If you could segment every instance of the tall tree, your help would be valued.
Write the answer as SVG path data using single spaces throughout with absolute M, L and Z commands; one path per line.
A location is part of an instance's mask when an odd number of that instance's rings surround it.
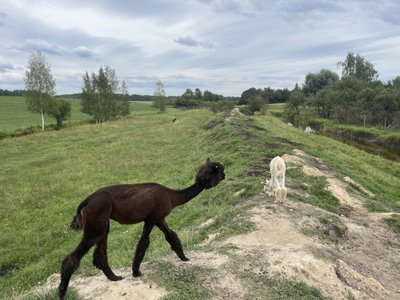
M 400 76 L 397 76 L 395 79 L 390 82 L 390 85 L 395 89 L 399 91 L 400 91 Z
M 119 92 L 118 99 L 116 102 L 116 110 L 115 114 L 118 116 L 126 116 L 130 114 L 129 94 L 129 91 L 125 81 L 122 81 L 121 88 L 120 86 Z
M 127 88 L 125 83 L 121 89 L 116 75 L 115 70 L 107 66 L 103 67 L 100 67 L 98 74 L 92 73 L 90 77 L 87 71 L 83 78 L 84 84 L 82 90 L 82 97 L 81 102 L 82 108 L 82 112 L 92 115 L 97 124 L 108 121 L 113 117 L 122 116 L 129 114 L 129 100 Z
M 44 114 L 49 112 L 51 104 L 52 98 L 55 94 L 55 81 L 52 75 L 50 65 L 46 61 L 45 55 L 38 51 L 31 55 L 28 62 L 28 68 L 25 75 L 25 87 L 27 96 L 26 101 L 28 109 L 34 113 L 40 114 L 41 118 L 41 130 L 44 131 L 45 125 Z
M 371 83 L 377 80 L 378 76 L 378 72 L 374 68 L 373 64 L 364 59 L 365 58 L 358 54 L 355 55 L 351 52 L 349 52 L 344 62 L 338 62 L 338 66 L 342 67 L 342 78 L 355 78 L 361 80 L 366 83 Z
M 329 70 L 325 69 L 321 69 L 319 73 L 310 73 L 306 75 L 305 82 L 303 86 L 303 91 L 305 95 L 306 96 L 310 96 L 314 95 L 320 90 L 339 80 L 339 76 L 335 73 Z
M 199 101 L 203 100 L 203 95 L 200 89 L 198 88 L 196 88 L 195 91 L 195 99 L 197 100 L 201 100 Z
M 210 102 L 213 101 L 213 93 L 211 91 L 207 90 L 205 90 L 203 96 L 203 100 L 206 101 Z
M 194 94 L 192 90 L 189 88 L 187 88 L 185 92 L 186 93 L 183 93 L 181 97 L 188 100 L 191 99 L 195 98 L 194 97 Z
M 260 95 L 261 91 L 256 89 L 256 88 L 253 87 L 243 92 L 242 93 L 239 101 L 239 105 L 248 104 L 248 101 L 252 98 L 256 97 L 256 96 Z
M 285 88 L 286 89 L 278 89 L 274 91 L 273 99 L 272 99 L 268 102 L 273 103 L 283 103 L 287 102 L 290 95 L 290 93 L 289 89 Z
M 298 124 L 298 120 L 300 113 L 300 109 L 302 105 L 303 105 L 305 101 L 305 97 L 302 91 L 299 89 L 297 84 L 296 83 L 295 89 L 291 92 L 287 103 L 285 108 L 285 112 L 290 122 L 297 126 Z
M 165 112 L 166 108 L 165 98 L 166 94 L 165 91 L 164 86 L 161 80 L 157 80 L 159 81 L 156 81 L 156 86 L 154 91 L 153 102 L 153 106 L 154 106 L 159 109 L 160 113 Z
M 274 90 L 272 88 L 268 87 L 266 88 L 265 88 L 261 91 L 261 95 L 263 99 L 264 99 L 266 103 L 272 103 L 272 102 L 274 99 Z

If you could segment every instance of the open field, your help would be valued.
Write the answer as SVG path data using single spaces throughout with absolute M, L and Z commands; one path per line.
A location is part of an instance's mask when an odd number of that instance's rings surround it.
M 260 204 L 253 199 L 263 190 L 261 182 L 268 176 L 269 160 L 275 156 L 291 153 L 295 147 L 321 159 L 329 166 L 330 172 L 339 178 L 349 176 L 377 196 L 365 196 L 365 206 L 372 211 L 400 212 L 398 189 L 400 185 L 400 165 L 363 152 L 325 137 L 306 134 L 269 115 L 251 118 L 241 117 L 227 123 L 222 115 L 216 116 L 205 110 L 175 111 L 162 114 L 142 115 L 99 125 L 87 124 L 39 134 L 0 140 L 1 167 L 0 172 L 0 232 L 0 298 L 12 298 L 45 282 L 48 276 L 59 271 L 60 262 L 79 242 L 81 234 L 70 231 L 69 225 L 79 203 L 87 196 L 100 187 L 113 184 L 139 182 L 158 182 L 172 188 L 182 188 L 190 185 L 199 166 L 209 157 L 225 165 L 227 178 L 217 187 L 203 192 L 193 200 L 173 211 L 166 221 L 179 234 L 185 250 L 210 252 L 217 248 L 203 245 L 211 233 L 218 233 L 218 241 L 256 230 L 253 219 L 247 217 L 248 211 Z M 158 284 L 163 284 L 172 293 L 180 292 L 192 299 L 210 298 L 213 291 L 205 287 L 207 269 L 190 265 L 186 268 L 159 259 L 172 252 L 161 234 L 156 228 L 151 235 L 151 244 L 145 258 L 148 263 L 154 265 L 155 274 L 144 268 Z M 272 299 L 299 298 L 306 295 L 305 299 L 323 299 L 318 290 L 294 279 L 268 278 L 243 272 L 249 264 L 257 265 L 258 255 L 245 259 L 256 250 L 244 248 L 247 254 L 235 257 L 236 252 L 229 255 L 236 260 L 230 266 L 244 282 L 251 280 L 253 289 L 262 289 L 264 295 L 273 295 Z M 303 175 L 300 167 L 292 167 L 287 173 L 289 189 L 300 192 L 289 195 L 289 210 L 292 214 L 303 212 L 296 203 L 309 203 L 327 214 L 339 215 L 342 208 L 338 200 L 326 191 L 328 184 L 326 179 Z M 112 221 L 109 239 L 109 261 L 113 268 L 129 267 L 134 250 L 142 225 L 119 225 Z M 85 256 L 76 275 L 90 275 L 97 274 L 89 255 Z M 398 220 L 392 217 L 392 229 L 398 230 Z M 282 208 L 273 206 L 269 213 L 272 218 L 274 210 L 282 212 Z M 217 249 L 226 255 L 230 251 L 223 247 Z M 171 278 L 169 284 L 163 283 L 165 277 Z M 179 120 L 175 125 L 170 121 L 175 117 Z M 209 226 L 201 225 L 213 219 Z M 318 160 L 310 159 L 317 167 Z M 248 299 L 252 299 L 252 292 L 248 292 Z M 177 260 L 169 255 L 168 261 Z M 245 246 L 234 241 L 239 248 Z M 400 244 L 393 240 L 395 248 Z M 180 284 L 184 280 L 185 289 Z
M 23 129 L 32 126 L 40 126 L 40 115 L 34 114 L 27 110 L 24 97 L 0 96 L 0 132 L 9 133 L 19 129 Z M 67 99 L 71 104 L 71 119 L 65 122 L 66 124 L 92 120 L 90 116 L 81 112 L 80 99 Z M 152 113 L 157 111 L 156 109 L 146 103 L 135 102 L 131 102 L 131 115 L 135 115 L 147 113 Z M 56 124 L 55 120 L 45 116 L 45 125 L 52 125 Z

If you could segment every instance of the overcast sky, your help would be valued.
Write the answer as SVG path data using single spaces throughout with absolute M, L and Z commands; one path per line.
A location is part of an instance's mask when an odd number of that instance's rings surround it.
M 107 65 L 115 69 L 120 81 L 125 80 L 131 94 L 153 94 L 156 80 L 162 80 L 168 96 L 183 94 L 186 88 L 207 90 L 227 96 L 239 96 L 245 90 L 251 87 L 293 88 L 296 83 L 302 84 L 307 73 L 315 73 L 324 68 L 340 73 L 335 63 L 344 60 L 348 52 L 358 53 L 373 64 L 379 73 L 379 79 L 386 82 L 400 75 L 400 1 L 394 0 L 366 1 L 256 0 L 105 0 L 90 1 L 85 0 L 0 0 L 0 89 L 24 89 L 23 80 L 30 55 L 38 50 L 42 51 L 51 67 L 58 94 L 81 92 L 84 72 L 98 72 L 99 67 Z

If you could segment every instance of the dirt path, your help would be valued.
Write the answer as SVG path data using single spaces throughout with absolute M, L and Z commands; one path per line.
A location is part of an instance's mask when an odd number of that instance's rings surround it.
M 231 237 L 222 241 L 217 239 L 218 234 L 214 233 L 204 240 L 203 244 L 208 250 L 187 253 L 191 260 L 186 263 L 179 262 L 173 255 L 161 258 L 182 267 L 198 266 L 212 270 L 209 276 L 201 278 L 202 284 L 211 291 L 214 299 L 248 299 L 249 286 L 254 286 L 254 277 L 301 281 L 319 290 L 323 296 L 334 299 L 400 299 L 400 244 L 398 239 L 382 220 L 391 214 L 369 213 L 364 207 L 365 195 L 374 196 L 350 178 L 338 178 L 322 161 L 296 149 L 292 154 L 283 156 L 287 165 L 302 168 L 303 173 L 309 176 L 325 176 L 328 183 L 328 189 L 340 202 L 342 215 L 338 216 L 314 206 L 291 200 L 291 196 L 299 191 L 289 189 L 287 202 L 277 204 L 265 194 L 261 194 L 250 200 L 255 206 L 246 213 L 255 226 L 254 230 L 247 234 Z M 167 290 L 152 283 L 132 278 L 129 269 L 116 270 L 118 274 L 124 275 L 125 279 L 118 282 L 110 282 L 101 274 L 87 278 L 78 277 L 73 279 L 70 284 L 84 299 L 158 299 L 168 294 Z M 49 278 L 46 288 L 57 287 L 59 275 L 54 275 Z M 330 217 L 336 222 L 326 224 L 321 223 L 320 219 Z M 144 274 L 149 266 L 146 262 L 143 266 Z M 203 226 L 209 226 L 214 220 L 210 220 Z

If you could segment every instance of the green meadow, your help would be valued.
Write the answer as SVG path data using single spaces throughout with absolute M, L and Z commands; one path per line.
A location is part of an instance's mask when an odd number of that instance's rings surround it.
M 368 202 L 369 209 L 383 211 L 400 211 L 398 188 L 400 184 L 400 168 L 399 164 L 363 152 L 325 137 L 307 134 L 289 126 L 271 115 L 239 118 L 224 123 L 225 115 L 215 115 L 206 110 L 170 110 L 163 114 L 140 114 L 99 125 L 87 123 L 53 131 L 0 140 L 0 229 L 0 298 L 13 298 L 30 289 L 45 282 L 48 276 L 59 272 L 60 261 L 77 246 L 82 232 L 75 233 L 68 227 L 79 203 L 98 188 L 115 184 L 141 182 L 157 182 L 176 189 L 191 186 L 198 168 L 209 157 L 224 164 L 226 169 L 226 180 L 215 188 L 205 191 L 188 203 L 175 209 L 167 218 L 168 225 L 179 234 L 186 251 L 196 248 L 207 235 L 207 230 L 198 226 L 213 217 L 216 221 L 212 226 L 220 232 L 220 238 L 251 230 L 251 224 L 239 217 L 249 198 L 261 192 L 263 180 L 267 177 L 270 159 L 277 155 L 289 153 L 296 148 L 321 158 L 340 176 L 350 176 L 377 195 Z M 112 221 L 108 244 L 110 265 L 114 268 L 129 267 L 142 225 L 120 225 Z M 315 197 L 307 199 L 299 198 L 295 200 L 307 202 L 333 212 L 338 212 L 338 205 L 324 190 L 326 183 L 304 177 L 294 168 L 287 175 L 294 187 L 306 179 Z M 154 230 L 151 235 L 151 244 L 145 258 L 149 260 L 172 253 L 159 230 Z M 77 274 L 91 275 L 96 271 L 91 262 L 91 254 L 83 258 Z M 8 130 L 22 126 L 16 122 Z M 85 118 L 77 115 L 75 121 L 79 121 Z M 176 116 L 178 123 L 170 122 Z M 73 110 L 80 111 L 77 105 Z
M 10 133 L 18 130 L 22 130 L 29 127 L 39 127 L 41 122 L 40 115 L 30 112 L 27 108 L 25 102 L 25 97 L 7 96 L 0 96 L 0 133 Z M 89 122 L 92 117 L 81 112 L 81 105 L 79 99 L 67 99 L 71 104 L 71 115 L 70 119 L 64 122 L 67 125 L 82 122 Z M 130 102 L 131 115 L 151 113 L 157 112 L 157 109 L 146 103 L 136 102 Z M 55 120 L 50 118 L 46 114 L 45 119 L 46 126 L 56 124 Z

